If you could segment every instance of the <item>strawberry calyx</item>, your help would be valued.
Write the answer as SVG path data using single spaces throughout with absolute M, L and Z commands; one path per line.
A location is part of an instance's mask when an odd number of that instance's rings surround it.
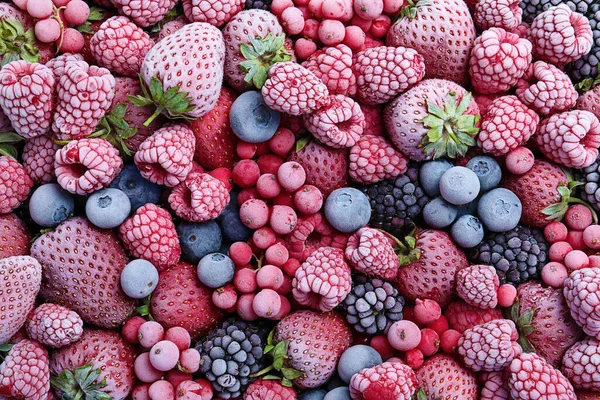
M 88 137 L 93 138 L 103 138 L 107 140 L 120 151 L 123 156 L 132 157 L 132 152 L 124 141 L 133 137 L 137 134 L 138 128 L 136 127 L 131 127 L 124 119 L 129 104 L 123 103 L 118 103 L 110 113 L 105 115 L 101 120 L 99 124 L 99 128 Z
M 568 209 L 571 204 L 581 204 L 587 207 L 591 212 L 594 224 L 598 224 L 598 218 L 597 214 L 590 204 L 574 196 L 574 190 L 583 184 L 582 182 L 574 181 L 569 178 L 567 185 L 560 185 L 556 188 L 561 197 L 560 201 L 545 208 L 541 212 L 547 216 L 545 220 L 552 221 L 561 221 L 564 217 Z
M 4 359 L 6 354 L 11 350 L 14 345 L 15 344 L 7 343 L 3 343 L 5 344 L 0 344 L 0 362 L 1 364 Z
M 247 74 L 244 79 L 247 84 L 253 85 L 258 89 L 262 88 L 268 77 L 268 72 L 275 63 L 282 62 L 291 61 L 292 57 L 285 48 L 285 35 L 283 34 L 276 36 L 270 33 L 263 38 L 250 38 L 250 43 L 243 43 L 240 47 L 240 51 L 246 60 L 240 63 L 241 70 Z
M 467 110 L 472 98 L 471 92 L 464 95 L 459 102 L 455 92 L 450 92 L 446 97 L 442 107 L 432 102 L 427 102 L 428 115 L 420 121 L 429 129 L 427 133 L 423 138 L 419 146 L 422 147 L 425 153 L 435 159 L 446 156 L 452 158 L 465 155 L 469 148 L 476 145 L 475 137 L 479 131 L 478 124 L 480 117 L 479 115 L 468 114 Z
M 290 358 L 287 354 L 288 346 L 288 341 L 285 340 L 278 342 L 274 340 L 275 328 L 269 334 L 267 340 L 267 344 L 264 349 L 264 354 L 270 356 L 273 360 L 272 364 L 254 374 L 250 375 L 252 378 L 261 377 L 266 380 L 281 380 L 281 385 L 288 387 L 292 387 L 292 381 L 297 378 L 302 376 L 303 372 L 297 370 L 292 368 L 286 367 L 286 360 Z
M 417 12 L 420 7 L 429 6 L 432 4 L 429 0 L 420 0 L 416 3 L 412 0 L 407 0 L 407 4 L 401 8 L 398 20 L 403 18 L 416 19 Z
M 161 82 L 157 77 L 152 77 L 148 86 L 140 74 L 140 79 L 142 94 L 134 96 L 128 95 L 129 102 L 138 107 L 155 106 L 156 110 L 142 125 L 149 126 L 155 118 L 162 114 L 171 119 L 194 119 L 188 114 L 195 109 L 191 103 L 192 99 L 189 94 L 181 90 L 180 86 L 174 86 L 165 91 Z
M 516 325 L 519 336 L 517 342 L 521 347 L 524 352 L 529 353 L 535 352 L 535 349 L 527 338 L 527 337 L 536 330 L 536 326 L 532 324 L 533 318 L 537 310 L 527 310 L 520 314 L 519 311 L 519 302 L 517 299 L 509 310 L 510 318 Z
M 151 295 L 148 295 L 147 297 L 142 300 L 142 305 L 139 306 L 135 309 L 138 314 L 148 320 L 153 321 L 154 319 L 150 311 Z
M 394 250 L 398 256 L 400 266 L 404 266 L 409 264 L 420 259 L 421 255 L 421 250 L 416 247 L 416 238 L 417 232 L 416 228 L 407 235 L 401 240 L 396 237 L 388 232 L 381 229 L 376 229 L 395 242 Z
M 90 7 L 90 13 L 87 20 L 83 23 L 74 27 L 77 30 L 82 33 L 93 35 L 95 33 L 92 27 L 92 22 L 101 21 L 104 17 L 105 11 L 101 8 L 94 6 Z
M 16 133 L 12 132 L 2 132 L 0 135 L 0 156 L 2 155 L 12 157 L 16 159 L 18 156 L 18 152 L 15 144 L 25 139 Z
M 0 56 L 2 56 L 0 63 L 0 67 L 14 61 L 22 59 L 29 62 L 38 62 L 40 58 L 39 51 L 35 45 L 37 43 L 33 28 L 26 31 L 20 21 L 4 19 L 0 21 Z
M 65 369 L 57 376 L 50 379 L 51 385 L 61 391 L 63 400 L 77 400 L 81 399 L 92 400 L 111 400 L 110 395 L 100 390 L 106 386 L 106 378 L 98 382 L 98 379 L 102 371 L 99 369 L 93 369 L 92 364 L 87 364 L 77 368 L 74 373 Z
M 599 84 L 600 84 L 600 74 L 594 78 L 587 78 L 576 84 L 575 83 L 575 88 L 581 93 L 585 92 L 594 88 Z

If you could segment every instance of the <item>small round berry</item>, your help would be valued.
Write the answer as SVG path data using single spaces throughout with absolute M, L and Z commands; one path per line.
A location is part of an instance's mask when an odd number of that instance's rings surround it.
M 568 228 L 575 230 L 583 230 L 589 226 L 593 223 L 593 218 L 591 210 L 587 207 L 581 204 L 576 204 L 569 207 L 565 215 L 564 220 Z
M 134 372 L 137 378 L 141 381 L 147 383 L 152 383 L 160 379 L 162 375 L 162 372 L 153 367 L 149 359 L 149 352 L 144 352 L 137 357 L 134 363 Z
M 600 255 L 590 255 L 589 258 L 589 267 L 592 268 L 600 268 Z
M 483 240 L 485 232 L 482 224 L 478 218 L 469 214 L 465 214 L 458 218 L 451 228 L 451 237 L 458 245 L 466 249 L 475 247 Z
M 147 321 L 141 325 L 138 331 L 138 340 L 141 345 L 146 348 L 150 348 L 160 341 L 164 339 L 164 329 L 161 324 L 155 321 Z
M 256 273 L 250 268 L 244 268 L 239 270 L 235 273 L 233 283 L 236 289 L 242 293 L 252 293 L 258 288 L 257 279 Z
M 328 19 L 321 22 L 318 30 L 319 40 L 324 44 L 328 46 L 334 46 L 341 43 L 344 39 L 345 35 L 345 27 L 341 21 Z
M 294 258 L 290 258 L 283 266 L 283 269 L 287 276 L 293 277 L 298 269 L 299 269 L 301 265 L 300 261 Z
M 284 159 L 274 154 L 265 154 L 258 157 L 257 163 L 259 166 L 261 174 L 270 173 L 276 175 L 279 168 L 285 162 Z
M 253 305 L 254 299 L 256 295 L 253 293 L 247 293 L 240 296 L 236 305 L 236 311 L 239 317 L 246 321 L 250 321 L 257 320 L 259 317 L 253 309 Z
M 391 345 L 386 335 L 378 335 L 373 337 L 370 341 L 369 345 L 375 349 L 379 353 L 383 359 L 387 359 L 393 356 L 395 352 L 395 348 Z
M 27 0 L 13 0 L 13 3 L 19 8 L 24 11 L 28 10 L 27 9 Z M 59 7 L 61 6 L 57 5 L 55 6 Z M 63 0 L 61 1 L 66 1 L 64 0 Z M 66 4 L 67 3 L 63 4 L 66 5 Z
M 458 213 L 458 207 L 449 203 L 440 196 L 438 196 L 427 203 L 423 209 L 423 218 L 425 223 L 430 227 L 436 229 L 441 229 L 449 226 L 456 220 Z
M 275 15 L 279 17 L 280 17 L 285 9 L 289 8 L 294 6 L 294 2 L 291 0 L 273 0 L 271 4 L 271 12 Z
M 254 311 L 258 317 L 263 318 L 272 318 L 280 312 L 281 306 L 281 299 L 279 294 L 275 291 L 271 289 L 263 289 L 257 293 L 253 300 L 252 307 Z
M 229 169 L 224 167 L 220 167 L 213 170 L 208 173 L 209 175 L 223 183 L 229 192 L 233 190 L 234 184 L 232 177 L 232 171 Z
M 384 6 L 383 0 L 354 0 L 354 10 L 356 14 L 361 18 L 368 20 L 372 20 L 378 17 L 382 14 Z
M 518 147 L 509 152 L 506 156 L 505 161 L 505 165 L 509 172 L 516 175 L 521 175 L 527 173 L 533 167 L 535 159 L 533 153 L 528 148 L 524 147 Z
M 47 18 L 51 16 L 53 12 L 53 5 L 52 0 L 28 0 L 26 5 L 27 11 L 30 16 L 34 18 L 42 19 Z
M 469 160 L 466 167 L 472 170 L 478 177 L 480 181 L 480 191 L 483 192 L 493 189 L 500 183 L 502 176 L 501 168 L 498 162 L 490 156 L 476 156 Z
M 293 287 L 292 284 L 292 278 L 286 275 L 284 275 L 283 282 L 281 286 L 277 289 L 276 290 L 279 294 L 283 296 L 287 295 L 291 292 Z
M 179 359 L 179 350 L 176 344 L 168 340 L 162 340 L 153 346 L 150 351 L 150 362 L 157 370 L 162 371 L 168 371 L 175 367 Z
M 316 187 L 312 185 L 302 185 L 294 194 L 294 204 L 298 212 L 307 215 L 315 214 L 322 208 L 323 204 L 323 195 L 321 191 Z
M 233 167 L 232 174 L 232 178 L 235 184 L 243 188 L 249 188 L 255 186 L 260 176 L 260 170 L 257 163 L 252 160 L 241 160 Z
M 166 332 L 164 339 L 172 342 L 176 344 L 179 350 L 182 351 L 189 348 L 191 343 L 191 338 L 189 333 L 186 329 L 182 327 L 177 326 L 169 328 Z
M 173 385 L 173 387 L 176 387 L 183 382 L 188 381 L 193 379 L 193 374 L 181 371 L 177 368 L 175 368 L 165 373 L 164 379 Z
M 299 189 L 305 183 L 306 179 L 306 173 L 303 167 L 299 163 L 292 161 L 288 161 L 280 166 L 277 173 L 277 177 L 280 184 L 285 190 L 289 192 L 293 192 Z
M 153 383 L 149 388 L 148 393 L 151 400 L 175 400 L 175 390 L 172 384 L 165 380 L 161 380 Z
M 205 285 L 211 288 L 218 288 L 224 286 L 233 280 L 235 269 L 233 262 L 228 256 L 220 253 L 211 253 L 202 258 L 198 264 L 197 273 L 199 280 Z
M 215 289 L 212 294 L 212 300 L 217 308 L 225 310 L 229 310 L 234 307 L 237 302 L 238 296 L 234 285 L 228 284 L 221 288 Z
M 155 289 L 159 280 L 159 275 L 155 266 L 149 261 L 142 259 L 135 259 L 127 264 L 121 272 L 120 279 L 121 287 L 127 296 L 136 299 L 141 299 L 150 295 Z
M 276 242 L 277 238 L 276 234 L 271 228 L 267 227 L 263 227 L 256 230 L 253 235 L 253 244 L 259 249 L 264 250 L 272 245 Z
M 125 323 L 121 329 L 121 334 L 126 341 L 131 344 L 139 344 L 138 334 L 140 326 L 147 321 L 143 317 L 139 316 L 134 316 L 125 322 Z
M 252 259 L 253 254 L 252 249 L 246 242 L 235 242 L 230 246 L 229 251 L 229 256 L 237 267 L 245 265 L 249 263 Z
M 281 186 L 278 181 L 276 176 L 273 174 L 267 173 L 260 176 L 256 184 L 256 188 L 260 196 L 265 199 L 272 199 L 278 196 L 281 191 Z
M 346 45 L 353 51 L 358 51 L 364 46 L 366 38 L 366 34 L 364 30 L 357 26 L 347 26 L 345 29 L 345 36 L 343 42 Z
M 36 22 L 34 29 L 34 32 L 37 39 L 43 43 L 52 43 L 56 41 L 60 38 L 61 32 L 61 28 L 59 23 L 56 19 L 52 18 L 45 18 L 47 19 L 42 19 Z
M 241 205 L 240 210 L 240 217 L 242 221 L 245 226 L 251 229 L 257 229 L 263 226 L 268 222 L 269 218 L 269 208 L 266 203 L 262 200 L 256 199 L 251 199 L 246 201 Z
M 265 251 L 265 258 L 267 263 L 280 267 L 284 265 L 288 261 L 289 257 L 289 251 L 285 245 L 281 243 L 276 243 L 271 246 Z
M 307 6 L 309 11 L 313 14 L 316 19 L 321 19 L 323 18 L 322 7 L 324 3 L 325 0 L 310 0 Z
M 33 221 L 37 224 L 43 227 L 56 227 L 62 222 L 66 220 L 73 214 L 75 205 L 73 196 L 59 185 L 54 183 L 49 183 L 41 186 L 36 189 L 31 196 L 29 204 L 29 213 Z
M 199 369 L 201 357 L 199 352 L 194 348 L 190 348 L 183 350 L 180 354 L 179 359 L 179 363 L 181 367 L 186 371 L 190 373 L 195 373 Z
M 542 281 L 547 285 L 552 287 L 559 288 L 563 287 L 564 282 L 568 277 L 569 274 L 567 268 L 562 263 L 554 262 L 549 262 L 542 268 L 541 275 Z
M 100 190 L 92 194 L 88 199 L 86 203 L 86 217 L 96 226 L 103 229 L 112 229 L 122 224 L 127 218 L 131 210 L 131 204 L 129 198 L 125 193 L 118 189 L 112 188 Z
M 309 39 L 304 38 L 300 38 L 295 42 L 294 47 L 294 52 L 297 57 L 302 60 L 306 60 L 308 58 L 317 51 L 317 46 L 315 42 Z M 305 31 L 306 29 L 306 21 L 305 23 Z
M 440 192 L 443 198 L 451 204 L 460 205 L 467 204 L 474 200 L 479 195 L 480 189 L 480 181 L 476 174 L 471 170 L 465 167 L 457 166 L 451 168 L 442 175 L 439 185 Z
M 442 334 L 440 338 L 440 346 L 446 354 L 455 354 L 458 343 L 463 334 L 455 330 L 449 329 Z
M 589 268 L 589 258 L 586 253 L 580 250 L 573 250 L 567 254 L 564 258 L 564 264 L 568 269 L 573 270 L 578 270 L 584 268 Z
M 439 318 L 432 322 L 428 324 L 427 323 L 427 328 L 432 329 L 438 333 L 438 335 L 440 335 L 445 331 L 449 329 L 449 322 L 447 318 L 443 315 L 442 314 Z
M 295 142 L 295 138 L 294 134 L 291 130 L 284 128 L 279 128 L 273 137 L 267 142 L 270 150 L 275 154 L 281 157 L 286 157 L 290 153 L 294 146 Z
M 293 194 L 284 192 L 285 193 L 280 193 L 277 197 L 273 199 L 273 205 L 280 205 L 292 207 L 294 206 L 293 198 Z
M 566 241 L 576 250 L 581 250 L 583 251 L 587 249 L 587 248 L 583 239 L 583 231 L 573 230 L 569 230 Z
M 328 0 L 323 2 L 321 9 L 324 18 L 329 19 L 340 19 L 345 15 L 346 11 L 346 3 L 342 0 Z
M 287 7 L 282 13 L 280 17 L 280 22 L 284 29 L 287 34 L 291 35 L 295 35 L 301 33 L 304 27 L 305 20 L 302 12 L 299 8 L 295 7 Z
M 381 15 L 374 19 L 373 20 L 370 31 L 369 32 L 373 37 L 378 38 L 383 38 L 387 33 L 391 25 L 391 19 L 386 15 Z
M 295 212 L 292 207 L 286 206 L 277 205 L 273 207 L 269 223 L 271 227 L 277 234 L 281 235 L 285 235 L 293 231 L 297 223 L 297 216 Z
M 64 17 L 69 24 L 74 25 L 80 25 L 86 22 L 90 14 L 90 8 L 87 3 L 81 0 L 71 0 L 66 6 L 64 10 Z
M 591 225 L 584 229 L 583 236 L 583 240 L 587 247 L 595 250 L 600 248 L 600 225 Z
M 240 159 L 251 159 L 255 156 L 257 148 L 257 145 L 254 143 L 250 143 L 239 140 L 236 146 L 236 153 Z
M 544 227 L 544 236 L 547 241 L 552 244 L 557 242 L 566 240 L 568 232 L 568 228 L 561 222 L 556 221 L 552 222 Z
M 438 333 L 432 329 L 426 328 L 421 330 L 421 340 L 417 348 L 422 352 L 424 356 L 431 356 L 435 354 L 438 350 L 440 345 L 440 341 Z
M 392 15 L 397 14 L 400 10 L 404 4 L 404 0 L 383 0 L 384 5 L 383 10 L 384 13 Z
M 150 385 L 149 383 L 145 383 L 143 384 L 138 384 L 134 386 L 131 392 L 131 399 L 134 400 L 150 400 L 149 393 L 148 395 Z
M 375 349 L 370 346 L 362 345 L 356 345 L 350 347 L 343 352 L 339 359 L 337 366 L 337 370 L 340 377 L 344 382 L 349 383 L 352 376 L 364 368 L 369 368 L 373 366 L 381 364 L 383 361 L 381 356 Z
M 400 320 L 391 325 L 388 331 L 387 337 L 391 346 L 397 350 L 406 351 L 417 348 L 421 340 L 421 332 L 418 326 L 414 322 L 406 320 Z
M 314 42 L 318 41 L 318 31 L 320 22 L 315 19 L 307 19 L 305 22 L 305 26 L 302 32 L 302 36 L 304 37 L 309 41 Z M 316 52 L 316 44 L 314 44 L 315 50 Z M 296 43 L 301 40 L 300 38 Z
M 364 226 L 368 224 L 371 216 L 371 207 L 368 197 L 360 190 L 353 188 L 346 187 L 335 190 L 330 194 L 325 203 L 324 210 L 325 216 L 328 222 L 336 229 L 341 232 L 346 233 L 354 232 Z
M 415 370 L 419 368 L 423 365 L 424 361 L 424 355 L 422 351 L 418 348 L 414 349 L 411 349 L 405 353 L 406 364 Z
M 504 284 L 499 287 L 497 292 L 498 302 L 499 306 L 507 308 L 513 305 L 517 295 L 517 291 L 514 285 L 508 284 Z
M 62 42 L 61 42 L 59 50 L 64 53 L 78 53 L 84 48 L 85 42 L 84 38 L 81 32 L 76 29 L 70 28 L 66 28 L 63 32 Z
M 434 321 L 441 317 L 441 308 L 439 304 L 435 301 L 430 299 L 417 299 L 414 308 L 414 316 L 415 322 L 420 324 L 425 325 Z
M 565 241 L 560 241 L 552 244 L 548 251 L 548 256 L 551 261 L 563 263 L 566 255 L 574 249 L 571 244 Z
M 487 230 L 494 232 L 505 232 L 515 228 L 518 224 L 520 220 L 522 212 L 522 205 L 520 199 L 510 190 L 503 188 L 495 188 L 481 196 L 477 205 L 477 213 L 479 218 Z
M 256 275 L 258 287 L 262 289 L 271 289 L 275 290 L 279 288 L 283 283 L 284 276 L 283 271 L 279 268 L 273 265 L 265 265 L 259 269 Z
M 247 91 L 236 98 L 231 107 L 230 114 L 230 125 L 233 132 L 240 139 L 252 143 L 260 143 L 269 140 L 275 133 L 279 126 L 280 120 L 280 113 L 272 109 L 267 106 L 261 92 L 255 91 Z

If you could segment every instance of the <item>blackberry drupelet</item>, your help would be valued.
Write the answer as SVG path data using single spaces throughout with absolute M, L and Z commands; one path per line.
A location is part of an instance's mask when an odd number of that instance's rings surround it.
M 345 311 L 347 321 L 352 325 L 357 332 L 371 334 L 386 334 L 390 325 L 397 321 L 402 319 L 402 312 L 405 302 L 404 298 L 401 296 L 395 286 L 388 282 L 377 278 L 371 278 L 361 274 L 354 275 L 354 285 L 351 291 L 343 302 L 343 307 Z
M 508 283 L 515 285 L 531 280 L 539 280 L 541 270 L 548 260 L 548 250 L 549 246 L 544 237 L 543 232 L 537 229 L 531 229 L 525 226 L 519 225 L 515 228 L 506 232 L 488 234 L 481 243 L 469 252 L 469 257 L 472 263 L 490 265 L 496 269 L 501 284 Z
M 582 170 L 582 180 L 583 184 L 578 192 L 579 195 L 583 200 L 588 202 L 596 211 L 600 211 L 600 157 L 598 157 L 596 161 L 591 165 Z
M 523 10 L 523 14 L 522 19 L 524 22 L 531 23 L 535 18 L 538 15 L 549 8 L 566 2 L 562 0 L 523 0 L 518 4 Z
M 217 396 L 223 399 L 237 398 L 242 395 L 247 386 L 251 381 L 250 375 L 259 371 L 264 365 L 263 359 L 264 344 L 268 335 L 268 328 L 260 324 L 250 323 L 234 318 L 230 318 L 222 323 L 205 337 L 195 348 L 201 353 L 200 371 L 212 384 Z
M 270 11 L 270 7 L 273 0 L 246 0 L 245 7 L 245 9 L 260 9 L 268 11 Z
M 419 179 L 419 173 L 420 165 L 412 163 L 409 167 L 406 173 L 394 179 L 382 181 L 372 185 L 364 186 L 360 188 L 368 197 L 371 205 L 372 211 L 370 223 L 371 227 L 383 229 L 393 234 L 402 234 L 408 228 L 412 226 L 414 221 L 420 216 L 424 207 L 428 203 L 429 198 L 421 186 Z

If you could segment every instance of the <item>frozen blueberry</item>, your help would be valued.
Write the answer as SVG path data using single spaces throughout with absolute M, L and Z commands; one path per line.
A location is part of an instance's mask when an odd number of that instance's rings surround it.
M 363 192 L 354 188 L 346 187 L 335 190 L 330 194 L 325 203 L 324 210 L 325 216 L 328 222 L 336 229 L 341 232 L 348 233 L 353 232 L 364 226 L 369 222 L 371 215 L 371 206 L 368 198 Z
M 321 389 L 311 389 L 313 390 L 309 390 L 302 393 L 298 396 L 298 400 L 323 400 L 325 396 L 327 393 L 325 390 Z
M 147 260 L 139 259 L 135 259 L 127 264 L 121 273 L 120 280 L 121 286 L 125 294 L 131 298 L 140 299 L 147 297 L 155 290 L 159 280 L 159 273 L 153 264 Z
M 478 218 L 472 215 L 463 215 L 452 225 L 451 232 L 451 237 L 457 244 L 463 248 L 471 248 L 476 246 L 483 240 L 484 234 L 484 228 Z
M 129 198 L 124 192 L 118 189 L 108 188 L 93 193 L 88 199 L 86 203 L 86 215 L 90 222 L 96 226 L 103 229 L 111 229 L 116 227 L 123 223 L 128 216 L 131 210 L 131 206 Z
M 440 180 L 440 192 L 443 198 L 451 204 L 460 205 L 467 204 L 476 198 L 480 191 L 480 183 L 476 174 L 471 170 L 465 167 L 457 166 L 451 168 L 443 174 Z
M 457 218 L 467 214 L 473 215 L 477 215 L 477 207 L 480 197 L 478 197 L 469 203 L 464 205 L 457 206 Z
M 488 156 L 475 156 L 467 163 L 466 167 L 472 170 L 477 176 L 480 182 L 481 191 L 485 192 L 490 190 L 497 186 L 500 182 L 502 177 L 502 172 L 500 166 L 496 160 Z
M 352 376 L 364 368 L 368 368 L 382 363 L 382 357 L 375 349 L 370 346 L 362 345 L 354 345 L 356 346 L 349 347 L 341 356 L 338 363 L 337 370 L 340 377 L 344 382 L 349 383 Z
M 438 229 L 444 228 L 451 225 L 457 217 L 458 211 L 458 207 L 445 201 L 441 196 L 439 196 L 429 202 L 423 209 L 423 217 L 427 225 L 433 228 Z
M 218 288 L 223 286 L 232 281 L 234 276 L 235 268 L 233 261 L 226 255 L 219 253 L 212 253 L 203 257 L 198 264 L 197 273 L 199 280 L 205 285 L 211 288 Z
M 279 126 L 280 120 L 280 113 L 271 109 L 267 106 L 261 93 L 257 91 L 249 91 L 240 95 L 233 103 L 230 112 L 230 126 L 237 137 L 249 143 L 260 143 L 269 140 L 276 132 Z
M 334 389 L 328 392 L 323 399 L 324 400 L 352 400 L 352 397 L 350 395 L 350 391 L 348 387 L 347 386 L 343 386 Z
M 516 227 L 520 220 L 522 212 L 522 205 L 520 199 L 510 190 L 502 188 L 496 188 L 483 195 L 479 201 L 477 209 L 477 213 L 485 228 L 493 232 L 506 232 Z
M 229 212 L 221 214 L 220 222 L 222 231 L 224 238 L 228 240 L 233 242 L 240 241 L 247 241 L 252 235 L 253 231 L 251 230 L 242 223 L 241 219 L 237 210 L 234 209 Z
M 161 187 L 158 185 L 149 181 L 142 177 L 137 167 L 133 165 L 126 165 L 121 172 L 110 185 L 110 187 L 119 189 L 125 193 L 129 198 L 131 205 L 131 210 L 135 211 L 140 207 L 148 203 L 158 204 L 161 194 Z
M 452 163 L 443 159 L 431 161 L 429 161 L 422 164 L 419 174 L 419 179 L 422 187 L 429 196 L 440 196 L 439 183 L 442 176 L 447 170 L 453 167 Z
M 198 263 L 201 258 L 210 253 L 218 252 L 222 244 L 222 237 L 221 230 L 215 220 L 202 223 L 181 222 L 177 225 L 176 229 L 180 242 L 182 253 L 182 257 L 189 262 L 194 264 Z
M 30 198 L 29 207 L 30 216 L 35 223 L 43 227 L 55 227 L 70 217 L 74 210 L 75 203 L 72 195 L 57 184 L 53 183 L 49 183 L 41 186 L 36 189 Z

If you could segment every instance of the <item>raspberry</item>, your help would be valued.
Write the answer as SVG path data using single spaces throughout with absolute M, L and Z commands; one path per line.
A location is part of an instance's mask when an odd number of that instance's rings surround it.
M 110 184 L 119 173 L 124 165 L 117 149 L 105 139 L 97 138 L 88 138 L 72 141 L 55 153 L 55 171 L 58 183 L 66 190 L 72 193 L 81 195 L 91 193 Z
M 297 398 L 295 390 L 293 388 L 284 386 L 277 380 L 273 380 L 259 379 L 250 384 L 245 391 L 243 399 L 246 400 L 263 400 L 267 399 L 280 400 L 296 400 Z
M 20 134 L 28 139 L 45 134 L 49 131 L 51 124 L 51 116 L 53 105 L 53 93 L 55 80 L 51 69 L 42 64 L 18 60 L 5 65 L 0 71 L 0 105 L 6 115 L 10 120 L 13 128 Z
M 566 111 L 574 106 L 578 98 L 578 94 L 572 83 L 567 75 L 556 67 L 545 62 L 541 61 L 530 64 L 526 72 L 516 85 L 516 95 L 522 102 L 537 112 L 543 115 L 550 115 L 559 112 Z
M 146 259 L 156 266 L 160 272 L 169 266 L 176 264 L 179 260 L 181 254 L 181 250 L 175 226 L 168 211 L 153 204 L 149 203 L 137 209 L 134 215 L 125 221 L 119 228 L 119 235 L 124 246 L 130 253 L 134 257 Z
M 563 358 L 562 371 L 576 389 L 584 389 L 594 391 L 600 391 L 600 379 L 597 378 L 600 374 L 600 364 L 597 360 L 597 356 L 600 352 L 600 343 L 597 339 L 588 337 L 582 341 L 578 342 L 568 349 Z
M 295 230 L 284 238 L 285 242 L 290 254 L 290 258 L 295 258 L 302 262 L 312 253 L 319 248 L 325 246 L 337 248 L 342 250 L 346 247 L 347 236 L 335 230 L 326 220 L 322 213 L 317 213 L 303 218 L 298 218 Z
M 163 19 L 166 15 L 176 4 L 178 0 L 156 0 L 152 1 L 132 0 L 110 0 L 114 7 L 118 9 L 120 14 L 128 17 L 137 25 L 144 28 L 157 23 Z
M 355 101 L 348 97 L 341 95 L 329 96 L 329 104 L 313 112 L 304 115 L 304 122 L 306 127 L 319 141 L 328 146 L 335 148 L 343 148 L 353 146 L 361 136 L 366 125 L 364 116 L 360 107 Z
M 523 353 L 512 361 L 508 370 L 509 374 L 508 385 L 512 399 L 516 400 L 547 399 L 576 400 L 576 398 L 572 384 L 569 381 L 561 372 L 555 369 L 542 358 L 534 353 Z
M 28 140 L 25 144 L 22 155 L 23 161 L 23 166 L 28 174 L 34 182 L 40 184 L 52 182 L 55 178 L 54 162 L 55 158 L 55 153 L 62 147 L 57 144 L 48 135 L 44 135 Z
M 54 58 L 50 59 L 45 65 L 51 69 L 54 75 L 56 83 L 59 79 L 65 72 L 66 65 L 70 62 L 75 61 L 83 61 L 84 57 L 80 54 L 69 53 L 65 53 L 59 55 Z
M 146 54 L 154 44 L 146 32 L 132 22 L 128 18 L 121 16 L 109 18 L 100 25 L 99 29 L 91 38 L 89 44 L 90 50 L 99 65 L 107 68 L 113 72 L 123 75 L 135 77 L 140 71 L 142 62 Z
M 364 50 L 356 54 L 353 69 L 357 78 L 357 93 L 359 101 L 366 104 L 382 104 L 391 100 L 423 79 L 425 75 L 425 66 L 423 57 L 413 49 L 402 47 L 395 47 L 381 46 Z
M 480 396 L 480 400 L 509 400 L 510 398 L 509 391 L 505 381 L 504 381 L 502 372 L 482 372 L 479 376 L 479 380 L 482 385 Z
M 356 94 L 356 77 L 352 69 L 353 58 L 352 51 L 348 46 L 341 44 L 331 47 L 326 47 L 312 54 L 302 65 L 310 71 L 326 85 L 331 95 L 342 95 L 352 97 Z
M 22 202 L 26 200 L 33 185 L 33 180 L 28 176 L 24 167 L 13 158 L 8 156 L 0 156 L 0 214 L 6 214 L 17 208 Z
M 269 71 L 269 77 L 263 86 L 262 93 L 266 104 L 271 108 L 275 110 L 293 115 L 301 115 L 318 109 L 327 104 L 329 100 L 329 92 L 326 85 L 308 69 L 300 65 L 293 62 L 276 63 Z
M 45 346 L 56 348 L 62 347 L 79 340 L 83 332 L 83 322 L 80 316 L 74 311 L 60 305 L 49 303 L 44 303 L 31 312 L 27 318 L 26 327 L 27 333 L 30 338 L 39 342 Z
M 582 327 L 583 331 L 590 336 L 600 339 L 600 295 L 598 292 L 598 285 L 600 285 L 600 268 L 585 268 L 573 272 L 564 282 L 563 292 L 572 317 L 578 325 Z
M 292 292 L 295 299 L 299 303 L 324 312 L 330 311 L 340 304 L 350 291 L 352 282 L 350 267 L 345 263 L 343 251 L 332 247 L 320 247 L 310 255 L 296 272 L 295 276 L 292 283 L 293 288 Z
M 473 86 L 479 94 L 490 94 L 506 92 L 524 75 L 532 59 L 532 45 L 528 40 L 520 38 L 515 34 L 507 32 L 500 28 L 492 28 L 485 31 L 475 39 L 469 62 L 470 68 L 469 70 Z M 480 107 L 483 117 L 484 113 L 484 107 Z
M 52 398 L 50 383 L 49 358 L 47 350 L 40 344 L 32 340 L 24 339 L 13 346 L 0 366 L 0 392 L 4 398 L 23 399 L 45 399 Z
M 375 276 L 388 281 L 394 280 L 397 274 L 399 266 L 399 260 L 389 239 L 385 234 L 373 228 L 366 227 L 360 229 L 348 239 L 345 255 L 352 267 L 359 272 L 372 276 Z
M 230 196 L 225 186 L 222 182 L 208 174 L 204 173 L 193 173 L 188 175 L 185 181 L 176 186 L 172 191 L 169 197 L 169 203 L 174 212 L 180 217 L 191 222 L 203 222 L 214 219 L 221 214 L 229 202 Z
M 503 318 L 502 311 L 498 308 L 488 309 L 486 310 L 470 305 L 463 301 L 454 301 L 448 305 L 445 314 L 448 319 L 450 328 L 459 332 L 462 334 L 464 331 L 478 325 L 494 320 L 501 319 Z
M 396 150 L 396 148 L 384 138 L 379 136 L 365 135 L 360 138 L 354 146 L 350 149 L 349 164 L 349 173 L 351 178 L 356 182 L 364 184 L 373 184 L 388 179 L 396 178 L 406 172 L 408 162 L 402 153 Z
M 482 31 L 492 28 L 500 28 L 511 31 L 517 27 L 521 22 L 523 10 L 519 7 L 519 0 L 481 0 L 475 5 L 474 20 L 477 27 Z
M 227 23 L 231 18 L 244 9 L 245 0 L 183 0 L 182 2 L 184 13 L 188 20 L 192 22 L 205 22 L 215 26 L 220 27 Z
M 499 285 L 499 279 L 494 268 L 486 265 L 472 265 L 457 272 L 456 277 L 457 290 L 458 294 L 467 304 L 484 309 L 496 308 L 498 302 L 497 297 L 497 292 Z
M 192 161 L 196 142 L 194 134 L 186 125 L 180 124 L 162 127 L 151 136 L 140 144 L 138 151 L 134 157 L 134 161 L 143 177 L 157 184 L 173 187 L 184 181 L 188 174 L 192 168 Z
M 465 365 L 469 368 L 475 371 L 501 371 L 510 364 L 513 359 L 521 353 L 521 348 L 516 342 L 519 336 L 513 321 L 504 319 L 499 319 L 482 324 L 466 330 L 458 343 L 458 353 Z
M 352 399 L 358 400 L 383 399 L 388 399 L 409 400 L 416 390 L 418 386 L 417 379 L 412 368 L 400 362 L 390 362 L 388 361 L 376 366 L 364 369 L 353 375 L 350 381 L 350 391 Z
M 364 135 L 385 136 L 385 129 L 383 119 L 383 107 L 380 105 L 374 105 L 360 104 L 362 110 L 365 117 L 366 126 L 364 130 Z

